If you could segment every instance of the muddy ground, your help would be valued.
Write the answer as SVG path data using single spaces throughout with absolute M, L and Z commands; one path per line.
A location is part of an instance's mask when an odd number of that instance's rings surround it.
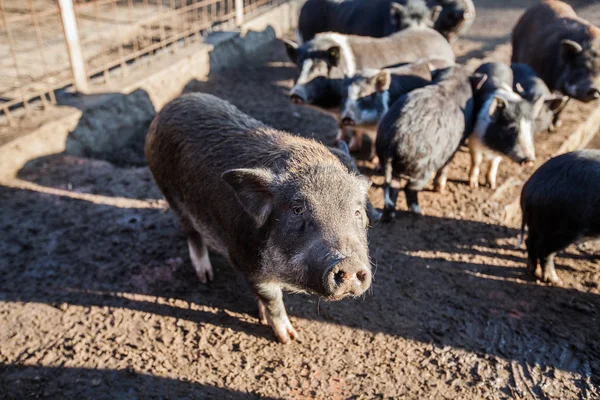
M 138 399 L 157 398 L 322 398 L 495 399 L 516 398 L 567 399 L 600 398 L 600 246 L 593 244 L 572 246 L 557 258 L 557 270 L 565 285 L 557 288 L 534 281 L 525 267 L 525 251 L 516 248 L 518 221 L 505 222 L 505 214 L 532 169 L 522 170 L 506 161 L 501 165 L 498 191 L 483 187 L 472 191 L 466 183 L 469 157 L 461 151 L 453 162 L 447 194 L 423 193 L 423 218 L 403 213 L 393 224 L 374 226 L 369 237 L 375 272 L 372 293 L 359 299 L 329 304 L 304 295 L 287 295 L 285 302 L 292 321 L 301 334 L 300 341 L 284 346 L 275 342 L 269 327 L 258 324 L 256 304 L 244 280 L 221 258 L 213 256 L 216 278 L 209 286 L 199 285 L 190 263 L 186 243 L 173 214 L 161 210 L 162 200 L 147 168 L 118 167 L 104 161 L 57 155 L 29 161 L 15 179 L 0 186 L 0 399 L 53 398 Z M 275 127 L 328 142 L 334 137 L 335 122 L 325 115 L 289 103 L 286 95 L 296 74 L 279 43 L 271 43 L 241 69 L 224 71 L 203 82 L 191 81 L 186 90 L 210 92 L 227 99 L 245 111 Z M 509 60 L 510 48 L 505 43 L 525 1 L 496 1 L 477 1 L 478 20 L 468 35 L 456 45 L 461 61 L 475 66 L 483 59 Z M 554 153 L 594 106 L 570 105 L 560 133 L 539 135 L 536 142 L 541 163 Z M 370 194 L 375 206 L 382 207 L 381 177 L 373 173 L 370 163 L 359 163 L 375 184 Z M 586 17 L 600 17 L 600 8 L 582 4 Z M 402 195 L 397 208 L 407 209 Z

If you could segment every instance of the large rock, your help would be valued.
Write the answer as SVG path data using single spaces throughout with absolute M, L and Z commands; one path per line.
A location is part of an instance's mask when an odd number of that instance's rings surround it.
M 66 144 L 66 153 L 82 157 L 88 157 L 106 160 L 116 164 L 137 165 L 145 165 L 144 150 L 144 143 L 148 128 L 155 114 L 153 105 L 147 93 L 142 90 L 137 90 L 127 95 L 119 93 L 105 95 L 106 97 L 97 102 L 91 107 L 85 109 L 76 127 L 68 136 Z

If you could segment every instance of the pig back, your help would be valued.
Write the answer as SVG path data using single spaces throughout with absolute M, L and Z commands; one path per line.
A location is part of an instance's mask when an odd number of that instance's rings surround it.
M 377 151 L 380 158 L 386 159 L 391 158 L 396 171 L 416 179 L 428 177 L 447 163 L 458 149 L 464 138 L 472 130 L 473 108 L 472 92 L 468 79 L 467 72 L 461 68 L 451 68 L 447 73 L 452 75 L 437 83 L 414 91 L 402 97 L 394 103 L 379 125 L 377 140 Z
M 356 64 L 358 69 L 393 67 L 402 64 L 411 63 L 422 59 L 433 58 L 446 60 L 453 65 L 455 61 L 455 56 L 450 45 L 444 37 L 432 28 L 416 27 L 403 30 L 390 36 L 378 39 L 355 36 L 349 36 L 349 43 L 352 48 Z
M 158 113 L 151 125 L 146 141 L 146 157 L 154 178 L 169 203 L 176 213 L 192 220 L 196 229 L 201 231 L 209 247 L 223 255 L 230 256 L 231 248 L 236 248 L 239 241 L 250 247 L 259 248 L 260 238 L 254 228 L 253 220 L 242 208 L 228 184 L 220 176 L 229 169 L 263 167 L 277 170 L 286 154 L 281 148 L 286 134 L 269 128 L 260 122 L 248 116 L 227 102 L 207 94 L 189 94 L 173 100 Z

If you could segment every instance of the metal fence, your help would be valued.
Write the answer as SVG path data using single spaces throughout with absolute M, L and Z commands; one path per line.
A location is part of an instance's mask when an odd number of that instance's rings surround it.
M 78 91 L 84 93 L 90 90 L 90 85 L 107 82 L 114 78 L 115 73 L 127 76 L 131 64 L 168 48 L 174 51 L 191 43 L 202 40 L 202 36 L 211 30 L 242 25 L 245 16 L 287 0 L 0 0 L 0 12 L 2 20 L 2 29 L 0 33 L 0 110 L 10 124 L 13 120 L 17 110 L 22 110 L 21 114 L 27 115 L 32 107 L 45 108 L 56 102 L 55 91 L 72 86 Z

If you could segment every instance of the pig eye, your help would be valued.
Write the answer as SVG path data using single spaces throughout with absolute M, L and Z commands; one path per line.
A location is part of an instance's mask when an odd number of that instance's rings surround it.
M 297 215 L 302 215 L 305 211 L 305 207 L 301 205 L 297 205 L 292 207 L 293 212 Z
M 357 216 L 357 218 L 360 217 L 361 217 L 361 212 L 360 210 L 356 210 L 354 214 L 356 218 Z

